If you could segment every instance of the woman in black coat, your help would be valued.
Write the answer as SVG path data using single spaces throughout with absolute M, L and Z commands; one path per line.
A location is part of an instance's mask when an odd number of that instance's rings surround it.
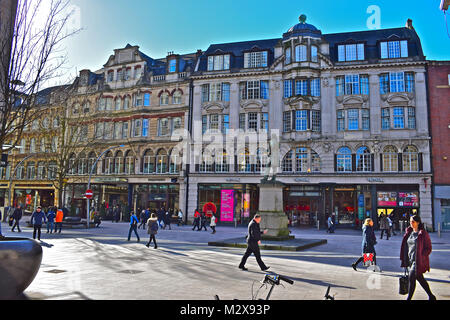
M 358 264 L 364 260 L 364 254 L 371 253 L 373 254 L 373 261 L 376 266 L 376 257 L 375 246 L 377 242 L 376 239 L 375 233 L 373 227 L 373 220 L 369 218 L 367 218 L 364 223 L 362 230 L 363 230 L 362 253 L 362 255 L 356 262 L 351 265 L 356 272 L 356 268 Z

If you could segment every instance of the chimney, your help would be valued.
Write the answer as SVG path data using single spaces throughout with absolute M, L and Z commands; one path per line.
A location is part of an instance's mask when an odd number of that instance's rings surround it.
M 406 23 L 406 26 L 405 27 L 409 29 L 414 30 L 413 23 L 412 19 L 408 19 Z

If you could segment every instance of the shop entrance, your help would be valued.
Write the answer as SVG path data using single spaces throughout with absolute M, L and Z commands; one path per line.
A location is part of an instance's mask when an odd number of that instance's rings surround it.
M 290 226 L 294 227 L 305 226 L 315 226 L 319 215 L 321 203 L 321 194 L 319 186 L 290 186 L 285 188 L 283 192 L 284 204 L 284 208 L 285 212 L 288 217 Z
M 335 214 L 335 218 L 338 224 L 343 225 L 352 225 L 355 223 L 357 203 L 357 191 L 356 187 L 352 186 L 336 186 L 334 190 L 333 197 L 334 202 L 333 213 Z

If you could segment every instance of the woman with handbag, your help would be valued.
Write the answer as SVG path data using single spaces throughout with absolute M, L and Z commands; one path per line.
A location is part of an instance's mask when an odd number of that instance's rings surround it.
M 410 218 L 410 227 L 406 228 L 406 232 L 403 238 L 400 253 L 401 267 L 409 268 L 409 290 L 407 300 L 411 300 L 415 290 L 417 280 L 429 296 L 429 300 L 436 300 L 436 297 L 433 295 L 427 282 L 423 276 L 424 273 L 430 270 L 429 257 L 432 250 L 432 244 L 428 233 L 424 228 L 421 219 L 418 215 L 415 215 Z
M 377 243 L 375 233 L 373 229 L 373 221 L 371 218 L 367 218 L 364 222 L 364 224 L 362 228 L 363 232 L 362 249 L 362 255 L 357 261 L 352 264 L 353 270 L 357 271 L 356 267 L 360 262 L 364 261 L 364 255 L 367 254 L 372 254 L 373 256 L 373 262 L 376 266 L 376 257 L 375 246 Z
M 148 243 L 145 245 L 149 248 L 151 242 L 153 239 L 154 244 L 154 248 L 157 249 L 156 236 L 158 229 L 158 221 L 157 217 L 155 213 L 152 213 L 151 217 L 149 218 L 147 222 L 148 226 L 147 228 L 148 228 L 147 232 L 150 236 Z

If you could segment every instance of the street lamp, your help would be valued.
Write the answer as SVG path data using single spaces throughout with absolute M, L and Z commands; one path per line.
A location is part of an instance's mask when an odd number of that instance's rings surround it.
M 93 172 L 98 162 L 103 156 L 105 154 L 109 151 L 116 148 L 122 148 L 126 146 L 124 145 L 120 145 L 118 146 L 114 146 L 107 149 L 103 152 L 100 155 L 96 160 L 92 166 L 90 171 L 87 189 L 88 191 L 90 188 L 90 183 Z M 87 198 L 87 229 L 89 228 L 90 220 L 90 200 L 91 199 Z

